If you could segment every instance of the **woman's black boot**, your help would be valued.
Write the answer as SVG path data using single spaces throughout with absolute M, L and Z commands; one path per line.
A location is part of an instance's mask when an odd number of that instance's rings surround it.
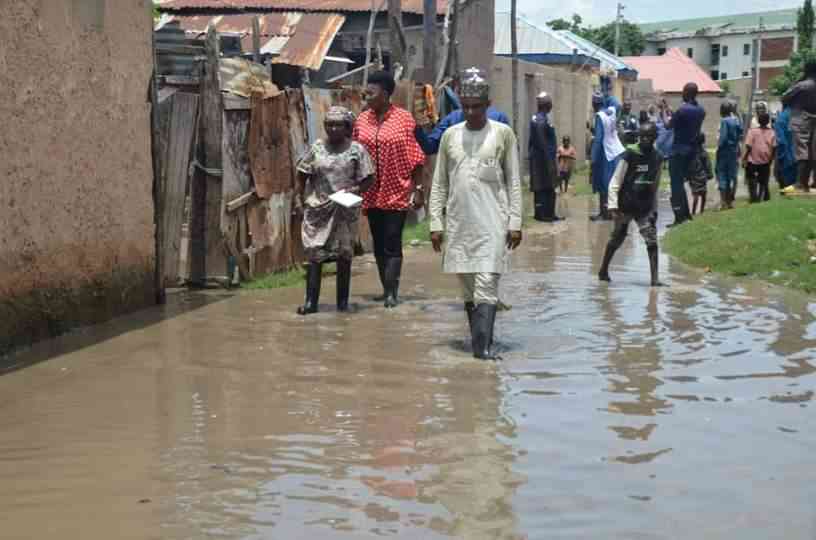
M 337 310 L 340 312 L 348 311 L 349 307 L 350 285 L 352 260 L 348 259 L 339 258 L 336 263 L 337 270 L 336 281 L 337 303 Z
M 320 292 L 322 273 L 322 263 L 311 263 L 307 266 L 306 275 L 306 295 L 304 305 L 298 308 L 297 313 L 301 315 L 305 315 L 318 312 L 318 307 Z
M 395 308 L 398 304 L 398 291 L 402 262 L 402 258 L 392 257 L 385 260 L 385 297 L 384 306 L 387 308 Z

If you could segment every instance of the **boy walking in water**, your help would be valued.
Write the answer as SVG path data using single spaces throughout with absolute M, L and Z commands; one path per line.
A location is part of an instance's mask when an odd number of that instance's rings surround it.
M 571 145 L 571 140 L 569 136 L 564 136 L 562 140 L 562 145 L 557 148 L 557 155 L 560 190 L 562 194 L 568 192 L 568 184 L 571 177 L 575 162 L 577 157 L 575 147 Z
M 609 210 L 614 220 L 614 225 L 611 237 L 607 245 L 602 264 L 598 276 L 600 280 L 610 282 L 609 266 L 616 251 L 623 243 L 627 235 L 630 222 L 635 221 L 647 245 L 651 274 L 651 287 L 661 286 L 658 276 L 658 247 L 656 226 L 652 217 L 657 205 L 657 193 L 661 160 L 654 146 L 657 135 L 657 127 L 650 122 L 641 125 L 639 131 L 639 144 L 628 147 L 616 169 L 609 187 Z
M 767 112 L 759 112 L 758 117 L 759 127 L 749 129 L 745 143 L 746 147 L 742 162 L 745 168 L 751 203 L 770 200 L 769 183 L 771 165 L 775 157 L 776 145 L 776 139 L 775 132 L 769 127 L 770 117 Z

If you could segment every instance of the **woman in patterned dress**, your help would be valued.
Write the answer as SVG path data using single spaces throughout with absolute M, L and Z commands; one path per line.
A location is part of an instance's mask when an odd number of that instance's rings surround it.
M 297 165 L 298 179 L 296 184 L 295 207 L 303 210 L 302 240 L 308 262 L 306 282 L 306 297 L 304 305 L 298 308 L 298 314 L 305 315 L 317 312 L 319 299 L 323 262 L 336 261 L 337 271 L 337 311 L 347 311 L 350 288 L 351 262 L 358 231 L 360 207 L 347 208 L 330 200 L 329 195 L 342 191 L 360 195 L 366 191 L 373 181 L 374 170 L 369 154 L 362 145 L 350 139 L 349 135 L 353 122 L 353 115 L 344 107 L 332 107 L 326 116 L 324 125 L 327 137 L 314 143 Z
M 373 159 L 376 173 L 376 183 L 365 193 L 363 207 L 369 221 L 380 278 L 384 291 L 385 308 L 392 308 L 397 305 L 398 289 L 402 263 L 402 233 L 408 210 L 421 208 L 424 203 L 421 179 L 425 156 L 414 135 L 416 125 L 411 113 L 390 103 L 390 98 L 395 88 L 394 78 L 386 72 L 375 72 L 369 77 L 366 95 L 368 108 L 357 119 L 354 129 L 354 138 L 366 148 Z

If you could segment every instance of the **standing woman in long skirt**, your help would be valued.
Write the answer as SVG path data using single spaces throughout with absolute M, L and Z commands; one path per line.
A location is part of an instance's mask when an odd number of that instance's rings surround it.
M 337 311 L 347 311 L 350 291 L 351 264 L 359 227 L 360 206 L 348 208 L 330 200 L 330 195 L 343 191 L 362 196 L 373 182 L 374 167 L 367 151 L 361 144 L 349 139 L 354 120 L 352 113 L 344 107 L 332 107 L 326 116 L 324 125 L 327 137 L 315 142 L 297 166 L 298 180 L 296 184 L 295 206 L 303 211 L 302 240 L 307 260 L 306 295 L 304 305 L 298 308 L 298 314 L 305 315 L 317 312 L 318 308 L 323 263 L 335 260 L 337 268 Z

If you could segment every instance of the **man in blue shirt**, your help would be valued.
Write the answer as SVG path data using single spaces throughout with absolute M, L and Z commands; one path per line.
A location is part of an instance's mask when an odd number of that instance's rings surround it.
M 464 122 L 465 118 L 462 109 L 457 109 L 446 116 L 438 123 L 430 134 L 426 133 L 422 127 L 418 126 L 415 130 L 415 137 L 420 146 L 427 156 L 437 154 L 442 137 L 447 129 L 453 126 Z M 489 120 L 500 122 L 509 126 L 510 122 L 506 114 L 490 106 L 487 111 L 487 116 Z
M 671 202 L 675 217 L 675 221 L 671 226 L 677 225 L 692 219 L 685 187 L 685 182 L 691 164 L 695 159 L 698 146 L 697 142 L 705 116 L 705 110 L 697 104 L 698 85 L 690 82 L 683 87 L 683 103 L 673 115 L 667 127 L 673 131 L 674 138 L 670 158 L 669 169 L 671 180 Z

